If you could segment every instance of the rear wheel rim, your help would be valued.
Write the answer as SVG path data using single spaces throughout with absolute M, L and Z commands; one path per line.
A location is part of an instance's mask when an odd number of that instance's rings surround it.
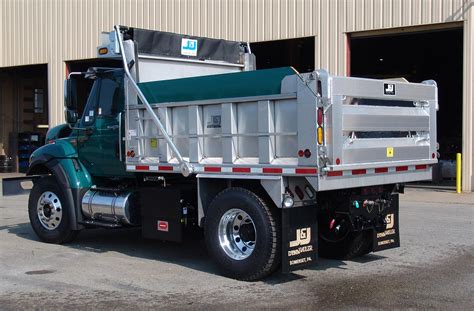
M 257 240 L 257 234 L 254 222 L 250 215 L 241 209 L 233 208 L 224 213 L 220 220 L 218 228 L 218 235 L 220 246 L 226 254 L 226 255 L 235 260 L 243 260 L 249 257 L 253 253 Z
M 56 229 L 60 224 L 62 220 L 63 211 L 60 199 L 56 194 L 50 191 L 45 191 L 47 192 L 42 193 L 38 200 L 37 207 L 37 214 L 40 224 L 46 229 L 51 231 Z

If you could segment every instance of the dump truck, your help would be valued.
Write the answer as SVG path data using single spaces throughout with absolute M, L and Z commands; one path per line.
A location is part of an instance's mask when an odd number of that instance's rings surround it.
M 23 177 L 2 180 L 5 196 L 29 192 L 28 211 L 32 228 L 41 240 L 50 243 L 68 243 L 82 230 L 100 227 L 107 228 L 140 227 L 144 238 L 179 242 L 191 235 L 203 234 L 209 255 L 225 276 L 248 281 L 259 280 L 278 270 L 287 273 L 317 263 L 319 256 L 347 259 L 400 246 L 399 194 L 403 193 L 404 183 L 432 179 L 432 165 L 437 163 L 436 134 L 437 88 L 433 80 L 420 83 L 335 76 L 323 70 L 301 74 L 291 67 L 255 70 L 255 58 L 248 43 L 192 36 L 120 26 L 115 26 L 111 32 L 102 34 L 97 51 L 99 58 L 120 60 L 124 65 L 119 68 L 93 67 L 84 72 L 70 72 L 65 83 L 65 124 L 49 129 L 45 144 L 31 155 L 28 173 Z M 78 103 L 77 83 L 82 79 L 93 81 L 86 103 Z M 32 181 L 32 189 L 24 185 L 27 180 Z

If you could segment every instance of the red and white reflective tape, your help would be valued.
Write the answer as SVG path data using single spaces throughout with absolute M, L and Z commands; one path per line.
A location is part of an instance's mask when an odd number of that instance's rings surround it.
M 282 168 L 278 167 L 244 167 L 238 166 L 234 167 L 220 166 L 194 166 L 194 173 L 217 173 L 240 174 L 256 174 L 263 175 L 261 174 L 270 175 L 304 175 L 306 176 L 317 175 L 318 171 L 315 167 Z M 127 171 L 144 172 L 180 173 L 179 166 L 163 165 L 133 165 L 127 164 Z
M 331 171 L 327 173 L 327 177 L 346 177 L 350 176 L 369 175 L 385 174 L 389 173 L 410 172 L 425 170 L 426 170 L 430 167 L 425 164 L 423 165 L 397 166 L 395 167 L 386 167 L 366 169 L 359 169 L 339 171 Z
M 194 166 L 194 173 L 206 173 L 247 174 L 270 175 L 291 175 L 312 176 L 317 175 L 318 171 L 315 167 L 290 168 L 270 167 L 244 167 L 238 166 L 234 167 L 220 166 L 201 166 Z M 393 173 L 412 172 L 426 170 L 431 166 L 424 164 L 422 165 L 399 166 L 393 167 L 386 167 L 363 169 L 359 169 L 339 171 L 330 171 L 327 173 L 327 177 L 344 177 L 370 175 L 386 174 Z M 173 173 L 180 173 L 179 166 L 167 165 L 127 165 L 127 171 L 138 172 L 150 172 Z

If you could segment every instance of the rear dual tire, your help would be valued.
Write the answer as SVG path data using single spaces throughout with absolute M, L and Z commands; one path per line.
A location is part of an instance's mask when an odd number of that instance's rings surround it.
M 324 239 L 320 239 L 319 244 L 320 256 L 325 258 L 332 259 L 347 260 L 356 258 L 367 254 L 372 251 L 372 234 L 373 234 L 371 230 L 364 230 L 366 231 L 352 232 L 348 233 L 345 238 L 341 240 L 336 242 L 332 242 Z
M 209 206 L 206 216 L 205 229 L 205 238 L 208 251 L 224 275 L 238 280 L 253 281 L 266 277 L 277 269 L 280 263 L 280 244 L 281 240 L 279 211 L 275 208 L 271 208 L 267 203 L 254 193 L 246 189 L 240 188 L 228 188 L 217 195 Z

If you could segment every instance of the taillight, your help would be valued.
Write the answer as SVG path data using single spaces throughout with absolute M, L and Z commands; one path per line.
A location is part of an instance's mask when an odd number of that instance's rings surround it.
M 295 192 L 301 201 L 302 200 L 304 199 L 304 194 L 300 187 L 298 186 L 295 187 Z
M 317 133 L 317 141 L 319 145 L 322 145 L 324 140 L 323 125 L 324 118 L 323 109 L 321 106 L 317 111 L 317 126 L 318 124 Z
M 319 127 L 322 127 L 323 125 L 323 108 L 319 108 L 318 110 L 317 121 Z

